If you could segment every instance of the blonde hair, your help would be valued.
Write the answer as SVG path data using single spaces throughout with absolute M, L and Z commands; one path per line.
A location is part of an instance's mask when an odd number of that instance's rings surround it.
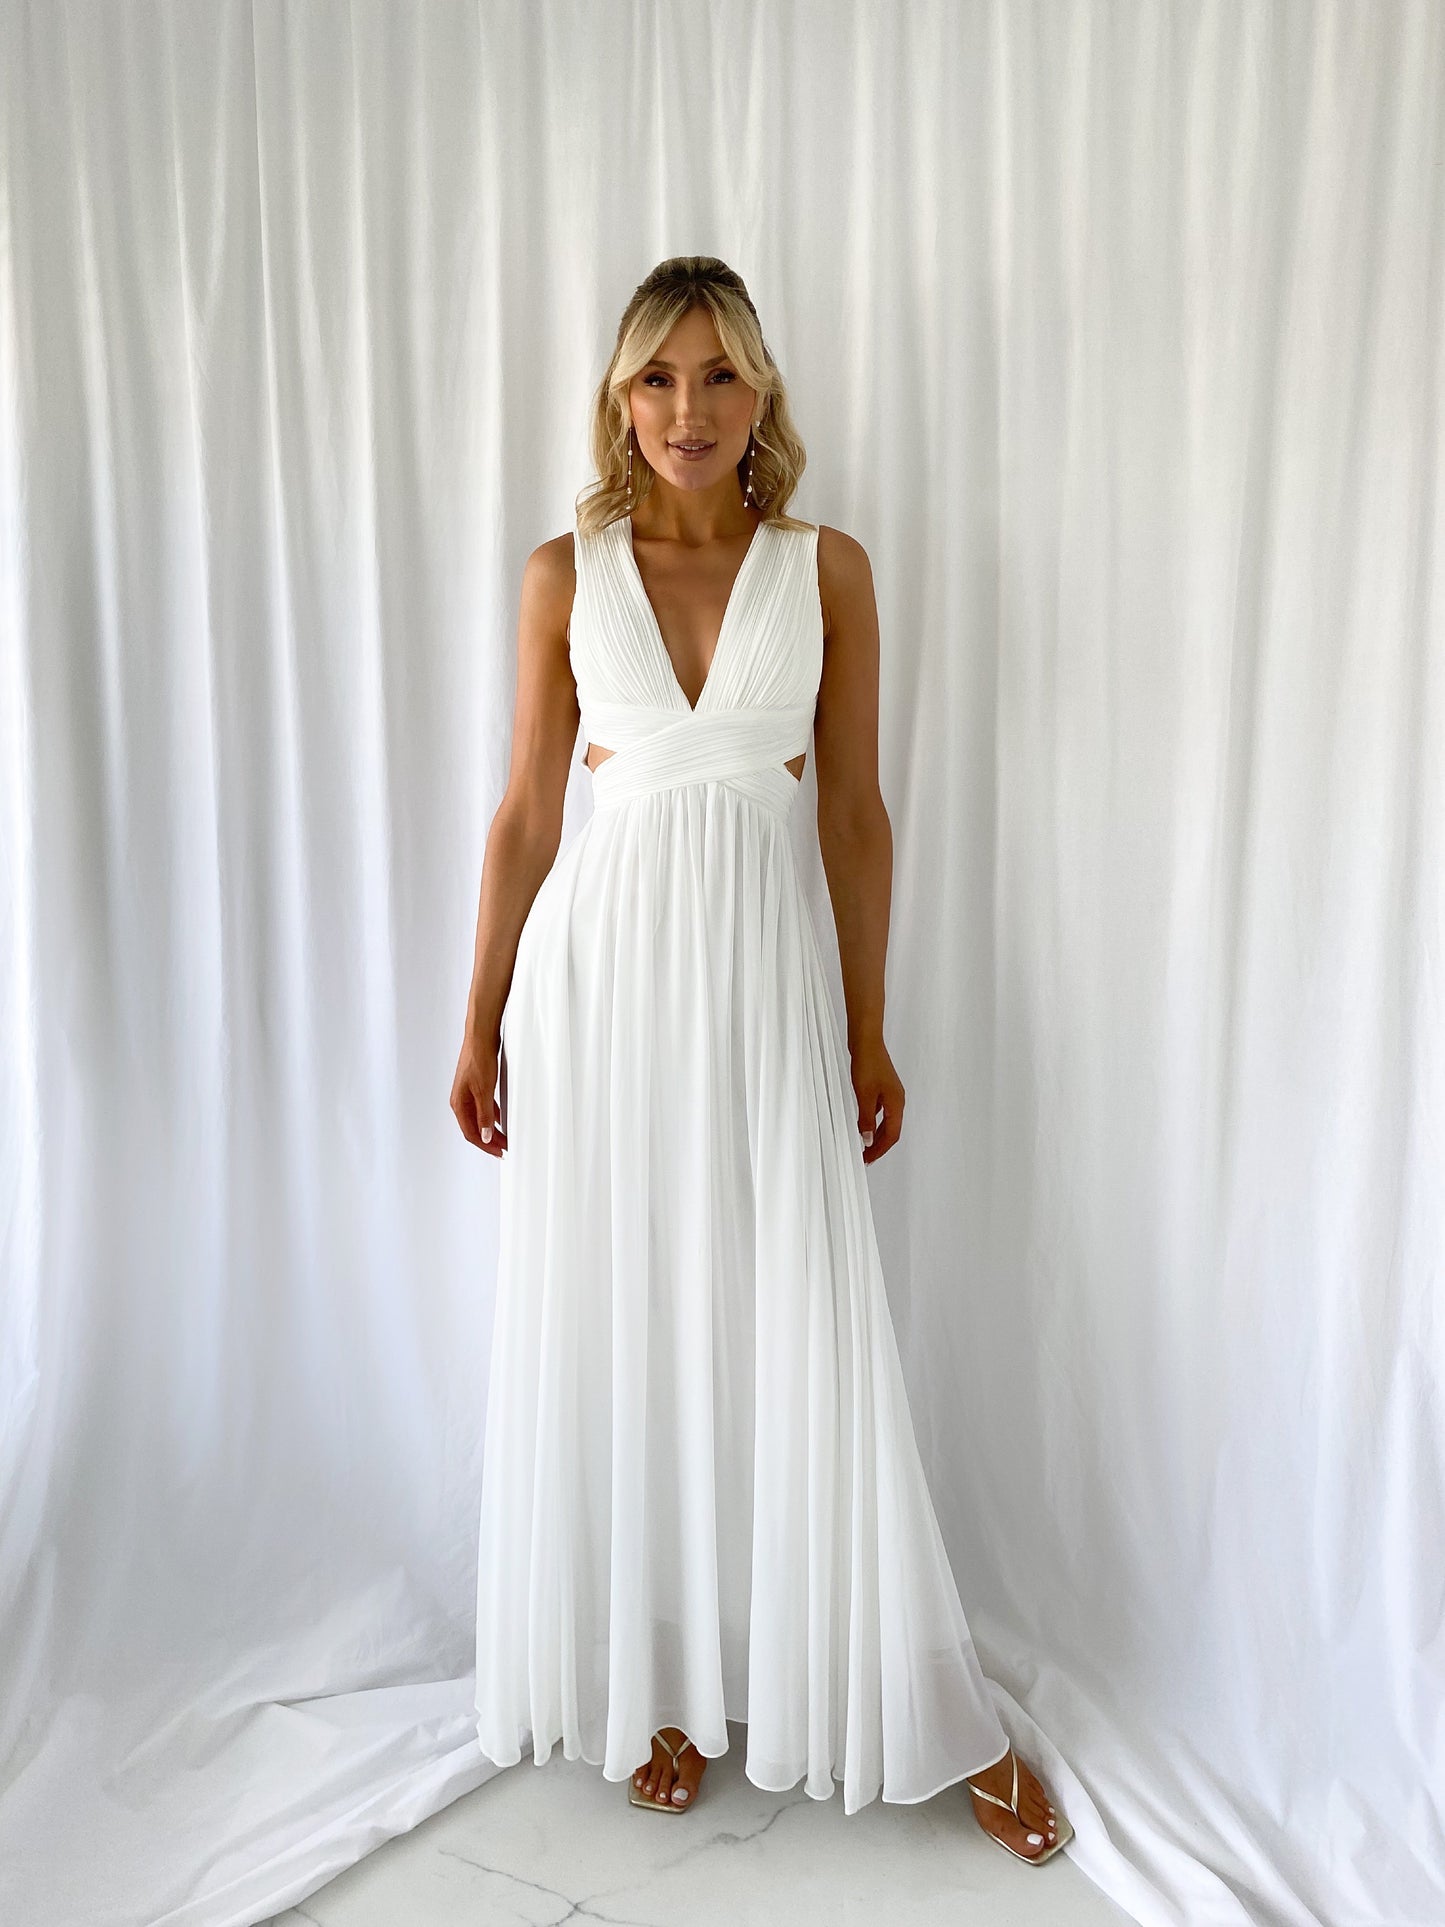
M 706 256 L 677 256 L 660 262 L 634 291 L 623 311 L 612 356 L 594 397 L 589 445 L 598 478 L 577 500 L 577 525 L 582 534 L 593 534 L 630 512 L 651 493 L 656 474 L 637 447 L 632 450 L 632 490 L 628 493 L 628 451 L 632 436 L 626 397 L 631 379 L 653 358 L 672 329 L 692 308 L 703 307 L 712 315 L 722 347 L 746 383 L 757 391 L 762 411 L 751 445 L 751 493 L 766 520 L 801 529 L 812 527 L 785 512 L 806 464 L 805 450 L 794 426 L 784 381 L 763 336 L 760 322 L 741 276 L 719 259 Z M 748 456 L 738 466 L 739 486 L 746 486 Z

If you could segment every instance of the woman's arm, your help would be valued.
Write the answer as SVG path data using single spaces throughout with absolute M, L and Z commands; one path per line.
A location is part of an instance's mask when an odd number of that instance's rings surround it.
M 529 556 L 522 575 L 518 635 L 518 673 L 508 782 L 487 835 L 463 1043 L 450 1102 L 465 1137 L 489 1154 L 500 1156 L 506 1147 L 505 1117 L 496 1100 L 500 1023 L 511 980 L 520 933 L 537 892 L 554 862 L 560 842 L 565 788 L 581 715 L 568 652 L 567 630 L 576 586 L 571 533 L 542 544 Z
M 814 729 L 819 843 L 837 931 L 847 1019 L 847 1038 L 865 1162 L 873 1162 L 898 1141 L 905 1093 L 883 1042 L 884 986 L 891 903 L 893 849 L 891 828 L 878 780 L 879 630 L 871 566 L 863 545 L 841 531 L 824 526 L 819 531 L 818 561 L 825 647 Z

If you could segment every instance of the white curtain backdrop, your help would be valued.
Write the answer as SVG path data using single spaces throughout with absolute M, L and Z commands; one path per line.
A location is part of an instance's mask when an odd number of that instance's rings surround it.
M 883 629 L 882 771 L 897 847 L 887 1032 L 910 1098 L 903 1143 L 869 1175 L 918 1434 L 971 1626 L 1011 1727 L 1076 1823 L 1075 1862 L 1145 1927 L 1432 1927 L 1445 1917 L 1445 1434 L 1441 1398 L 1445 1092 L 1445 6 L 797 0 L 5 6 L 0 16 L 0 1858 L 0 1913 L 19 1927 L 243 1927 L 278 1911 L 485 1778 L 471 1723 L 475 1558 L 498 1172 L 463 1142 L 447 1105 L 467 990 L 482 841 L 507 773 L 519 572 L 586 483 L 585 412 L 627 293 L 663 255 L 715 251 L 747 277 L 810 446 L 799 512 L 855 533 L 872 554 Z M 800 832 L 827 941 L 808 772 Z M 590 808 L 579 746 L 568 824 Z

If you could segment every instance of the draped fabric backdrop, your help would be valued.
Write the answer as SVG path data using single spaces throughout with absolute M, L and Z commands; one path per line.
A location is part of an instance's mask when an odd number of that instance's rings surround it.
M 278 1910 L 485 1778 L 471 1725 L 475 1558 L 498 1180 L 450 1115 L 484 836 L 508 769 L 519 573 L 588 480 L 584 417 L 627 293 L 663 255 L 716 251 L 748 278 L 811 451 L 798 511 L 856 534 L 872 555 L 882 623 L 881 773 L 897 846 L 887 1034 L 909 1094 L 902 1144 L 869 1175 L 918 1434 L 971 1625 L 1011 1726 L 1077 1824 L 1074 1861 L 1140 1923 L 1425 1927 L 1444 1917 L 1445 1436 L 1440 1404 L 1445 894 L 1445 8 L 1437 4 L 601 4 L 8 4 L 0 16 L 0 1256 L 0 1568 L 3 1914 L 26 1927 L 240 1927 Z M 798 833 L 827 942 L 810 762 Z M 564 836 L 591 807 L 579 750 Z

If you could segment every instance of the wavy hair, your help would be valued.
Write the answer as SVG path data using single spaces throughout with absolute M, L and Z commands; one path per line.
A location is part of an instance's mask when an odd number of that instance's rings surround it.
M 702 306 L 711 314 L 723 349 L 762 403 L 759 425 L 752 435 L 752 494 L 765 519 L 794 527 L 811 527 L 785 512 L 806 464 L 806 454 L 793 421 L 784 381 L 764 338 L 759 318 L 741 276 L 719 259 L 707 256 L 676 256 L 659 263 L 635 289 L 621 316 L 613 353 L 595 395 L 591 413 L 590 450 L 598 478 L 577 500 L 577 523 L 582 534 L 593 534 L 632 511 L 652 490 L 656 473 L 637 447 L 632 448 L 632 490 L 628 490 L 628 450 L 633 439 L 626 397 L 631 379 L 656 355 L 669 333 L 689 310 Z M 738 466 L 739 487 L 746 487 L 748 456 Z

